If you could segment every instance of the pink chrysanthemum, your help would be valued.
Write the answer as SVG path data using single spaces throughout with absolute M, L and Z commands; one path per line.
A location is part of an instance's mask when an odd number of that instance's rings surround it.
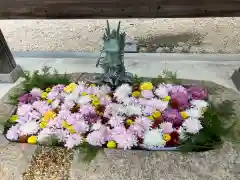
M 30 94 L 34 97 L 40 97 L 42 92 L 43 91 L 39 88 L 33 88 L 30 92 Z
M 131 149 L 132 147 L 137 145 L 137 141 L 138 141 L 137 137 L 134 132 L 133 132 L 129 130 L 124 130 L 124 129 L 119 127 L 119 132 L 117 133 L 113 131 L 116 131 L 116 129 L 112 131 L 112 135 L 111 136 L 112 140 L 116 141 L 117 145 L 118 143 L 118 148 L 127 149 Z
M 161 128 L 163 133 L 166 134 L 168 134 L 174 131 L 173 126 L 174 125 L 170 122 L 164 122 L 160 124 L 160 128 Z
M 105 126 L 103 127 L 102 127 L 98 130 L 92 131 L 94 132 L 89 133 L 86 139 L 87 142 L 92 145 L 97 146 L 102 146 L 109 138 L 109 129 Z
M 77 133 L 86 133 L 89 129 L 89 125 L 85 122 L 87 121 L 81 120 L 76 122 L 72 125 L 74 129 Z
M 119 126 L 122 125 L 125 118 L 126 117 L 118 116 L 112 116 L 108 122 L 108 124 L 109 124 L 113 127 Z
M 133 132 L 134 133 L 139 137 L 142 137 L 144 132 L 145 132 L 145 131 L 150 129 L 153 123 L 154 122 L 149 119 L 150 118 L 143 117 L 139 117 L 135 119 L 134 124 L 133 124 L 129 127 L 129 131 Z
M 81 136 L 78 134 L 70 134 L 66 140 L 65 147 L 68 147 L 66 148 L 70 149 L 81 144 L 83 140 Z
M 17 124 L 15 125 L 10 128 L 9 129 L 6 134 L 7 139 L 12 140 L 17 140 L 19 136 L 19 124 Z
M 48 111 L 50 110 L 50 108 L 47 102 L 45 101 L 35 101 L 32 105 L 32 107 L 42 114 L 43 114 Z
M 19 106 L 18 105 L 17 114 L 18 116 L 22 116 L 29 115 L 27 114 L 33 110 L 33 109 L 32 105 L 28 104 L 23 104 Z
M 140 92 L 142 93 L 141 94 L 143 98 L 149 99 L 154 97 L 154 95 L 152 91 L 150 90 L 144 90 Z

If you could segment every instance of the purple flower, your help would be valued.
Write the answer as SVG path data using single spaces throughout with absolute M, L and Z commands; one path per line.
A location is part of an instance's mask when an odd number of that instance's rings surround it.
M 186 88 L 181 85 L 172 85 L 172 87 L 170 87 L 170 92 L 171 94 L 180 93 L 178 92 L 182 93 L 187 94 L 187 92 Z
M 150 90 L 144 90 L 140 92 L 142 93 L 141 94 L 143 98 L 149 99 L 154 97 L 154 95 L 152 91 Z
M 50 108 L 47 102 L 45 101 L 35 101 L 34 103 L 33 101 L 32 107 L 42 114 L 43 114 L 48 111 L 50 110 Z
M 164 134 L 168 134 L 174 131 L 173 126 L 172 128 L 173 124 L 170 122 L 164 122 L 160 124 L 160 129 L 161 127 L 162 131 Z
M 25 94 L 19 97 L 18 100 L 20 104 L 23 104 L 30 103 L 38 99 L 36 96 L 32 96 L 32 94 L 28 93 L 26 94 Z
M 23 104 L 19 106 L 18 105 L 17 114 L 18 116 L 22 116 L 29 115 L 27 114 L 33 110 L 33 109 L 32 105 L 28 104 Z
M 192 99 L 199 100 L 206 100 L 208 96 L 208 94 L 206 90 L 200 87 L 194 86 L 189 88 L 188 87 L 188 92 L 190 95 Z
M 149 130 L 153 123 L 154 122 L 149 119 L 150 118 L 142 117 L 138 117 L 137 119 L 136 117 L 134 124 L 131 125 L 128 130 L 132 132 L 138 136 L 139 137 L 143 137 L 144 132 L 148 130 Z
M 174 125 L 172 126 L 180 126 L 182 124 L 183 120 L 183 119 L 180 113 L 177 109 L 167 109 L 163 114 L 164 121 L 170 122 Z
M 171 103 L 172 108 L 176 108 L 180 110 L 183 110 L 190 107 L 190 105 L 188 95 L 182 92 L 179 92 L 172 94 L 170 103 Z
M 143 110 L 143 114 L 146 116 L 150 116 L 151 115 L 154 110 L 155 112 L 155 109 L 151 106 L 146 106 Z
M 49 91 L 47 98 L 51 100 L 52 100 L 56 99 L 59 95 L 59 92 L 57 91 L 53 91 L 53 89 L 50 93 Z

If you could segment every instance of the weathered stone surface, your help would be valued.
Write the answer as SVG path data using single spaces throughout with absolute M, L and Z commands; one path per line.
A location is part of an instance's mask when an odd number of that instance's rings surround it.
M 224 180 L 222 179 L 231 180 L 235 180 L 239 178 L 240 170 L 240 152 L 232 147 L 232 143 L 226 142 L 222 148 L 207 152 L 183 154 L 176 152 L 160 152 L 138 151 L 133 151 L 113 150 L 105 149 L 104 153 L 99 155 L 88 165 L 83 162 L 79 161 L 79 156 L 75 154 L 70 173 L 72 180 L 118 180 L 184 180 Z M 234 108 L 235 107 L 237 116 L 240 117 L 240 93 L 236 91 L 211 82 L 190 80 L 182 80 L 182 84 L 192 84 L 204 86 L 209 90 L 211 100 L 215 103 L 225 100 L 231 100 L 235 102 Z M 94 76 L 90 74 L 85 74 L 85 78 Z
M 26 144 L 8 143 L 10 144 L 0 145 L 0 174 L 1 180 L 22 180 L 22 174 L 26 169 L 29 162 L 37 146 L 33 145 Z

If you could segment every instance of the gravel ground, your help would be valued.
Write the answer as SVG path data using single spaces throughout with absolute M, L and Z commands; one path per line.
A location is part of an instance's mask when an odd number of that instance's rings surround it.
M 27 170 L 23 175 L 23 180 L 68 180 L 69 178 L 69 172 L 72 155 L 71 151 L 64 149 L 66 148 L 52 147 L 45 147 L 41 146 L 43 147 L 38 147 L 32 160 Z
M 239 35 L 240 31 L 240 18 L 200 18 L 166 19 L 162 19 L 126 19 L 122 20 L 122 29 L 126 32 L 130 39 L 134 38 L 139 39 L 143 43 L 152 45 L 153 44 L 159 45 L 166 44 L 170 44 L 179 47 L 187 45 L 190 46 L 189 52 L 221 53 L 240 53 L 240 39 Z M 99 51 L 100 49 L 102 35 L 106 26 L 106 19 L 94 20 L 87 19 L 83 20 L 0 20 L 0 26 L 8 42 L 11 49 L 17 51 Z M 119 19 L 113 19 L 115 20 L 110 20 L 111 24 L 116 25 Z

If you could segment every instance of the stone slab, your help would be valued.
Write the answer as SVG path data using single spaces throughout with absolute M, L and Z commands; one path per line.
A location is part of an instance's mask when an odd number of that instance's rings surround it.
M 0 74 L 0 83 L 12 83 L 16 82 L 19 77 L 23 74 L 23 72 L 22 68 L 18 65 L 12 70 L 12 72 L 8 74 Z
M 22 180 L 22 175 L 25 171 L 28 165 L 31 158 L 37 147 L 38 146 L 26 144 L 11 143 L 3 145 L 0 145 L 0 174 L 1 180 Z

